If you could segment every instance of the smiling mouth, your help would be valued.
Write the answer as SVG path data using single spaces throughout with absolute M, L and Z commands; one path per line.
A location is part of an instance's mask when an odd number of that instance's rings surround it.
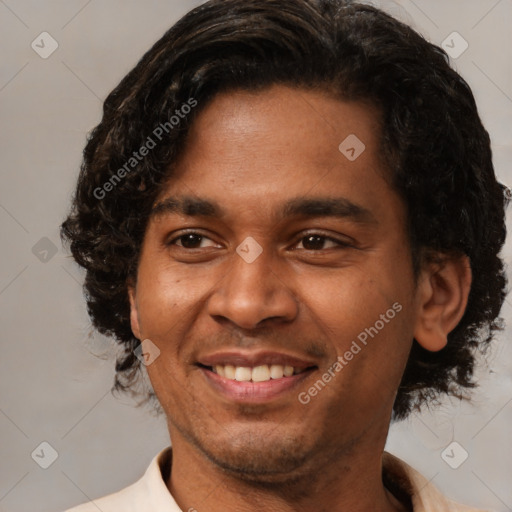
M 252 367 L 246 366 L 236 366 L 227 364 L 225 365 L 218 365 L 212 366 L 198 365 L 228 380 L 243 382 L 251 382 L 256 383 L 292 377 L 316 368 L 312 366 L 303 368 L 297 368 L 292 366 L 275 364 L 270 365 L 266 364 Z

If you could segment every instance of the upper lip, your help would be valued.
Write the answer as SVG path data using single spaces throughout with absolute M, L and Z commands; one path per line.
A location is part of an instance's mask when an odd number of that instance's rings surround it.
M 313 362 L 294 355 L 272 351 L 242 351 L 224 350 L 200 357 L 198 362 L 205 366 L 230 365 L 244 367 L 254 367 L 262 365 L 275 365 L 292 366 L 295 368 L 302 369 L 317 365 Z

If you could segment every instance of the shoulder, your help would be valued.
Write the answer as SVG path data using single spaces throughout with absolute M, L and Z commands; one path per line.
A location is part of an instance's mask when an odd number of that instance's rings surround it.
M 133 484 L 133 485 L 113 494 L 76 506 L 64 512 L 98 512 L 99 509 L 103 512 L 135 512 L 133 505 L 134 498 L 139 494 L 136 488 L 138 484 Z
M 387 474 L 388 478 L 391 478 L 406 494 L 410 496 L 414 512 L 430 512 L 434 510 L 443 510 L 443 512 L 491 512 L 474 508 L 454 502 L 445 497 L 438 489 L 421 474 L 399 458 L 384 451 L 383 458 L 383 469 Z
M 163 450 L 153 458 L 143 477 L 133 484 L 113 494 L 97 499 L 88 502 L 64 511 L 68 512 L 109 512 L 143 512 L 147 510 L 164 510 L 171 512 L 181 512 L 168 490 L 162 475 L 166 467 L 170 464 L 172 455 L 170 447 Z

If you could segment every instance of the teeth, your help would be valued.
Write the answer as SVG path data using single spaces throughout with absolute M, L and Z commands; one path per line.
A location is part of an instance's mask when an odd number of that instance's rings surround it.
M 284 376 L 284 367 L 281 365 L 271 365 L 270 368 L 270 376 L 272 379 L 276 379 L 281 378 Z
M 258 366 L 253 368 L 252 371 L 252 381 L 255 382 L 261 382 L 270 380 L 270 371 L 268 365 L 261 365 L 263 366 Z
M 293 366 L 284 366 L 284 368 L 283 372 L 285 377 L 289 377 L 293 375 L 294 371 L 294 370 Z
M 279 379 L 285 377 L 289 377 L 302 371 L 303 370 L 297 370 L 292 366 L 274 365 L 262 365 L 251 368 L 252 367 L 236 367 L 232 365 L 217 365 L 212 368 L 213 371 L 219 375 L 228 379 L 244 382 L 264 382 L 273 379 Z
M 251 368 L 247 367 L 236 367 L 235 376 L 235 380 L 240 381 L 250 381 L 252 376 L 252 373 Z
M 235 380 L 235 375 L 236 369 L 234 366 L 230 365 L 226 365 L 225 367 L 224 365 L 224 377 L 225 377 L 231 380 Z M 216 367 L 219 368 L 219 366 Z

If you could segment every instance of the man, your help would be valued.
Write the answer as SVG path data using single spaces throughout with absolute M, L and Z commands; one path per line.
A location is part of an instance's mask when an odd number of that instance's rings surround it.
M 117 364 L 116 388 L 135 392 L 144 366 L 167 420 L 172 446 L 159 454 L 139 482 L 116 494 L 72 510 L 76 512 L 209 511 L 459 511 L 472 509 L 450 502 L 410 466 L 383 451 L 391 418 L 401 419 L 418 406 L 444 393 L 462 397 L 470 386 L 475 353 L 491 341 L 504 296 L 505 280 L 499 253 L 504 241 L 505 188 L 495 180 L 488 135 L 481 124 L 470 88 L 448 64 L 444 52 L 383 12 L 368 6 L 328 0 L 213 0 L 190 12 L 161 38 L 105 101 L 104 116 L 88 141 L 72 211 L 62 228 L 77 262 L 88 270 L 85 285 L 90 315 L 98 331 L 115 337 L 125 349 Z

